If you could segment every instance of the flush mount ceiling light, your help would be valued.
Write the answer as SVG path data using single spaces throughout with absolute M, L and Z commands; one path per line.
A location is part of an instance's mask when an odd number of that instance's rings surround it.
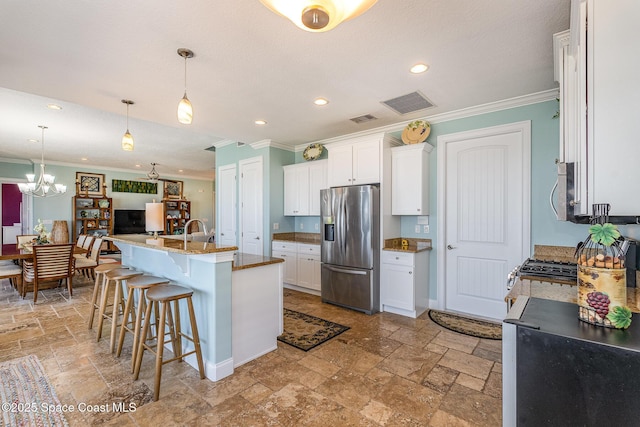
M 373 6 L 377 0 L 264 0 L 260 0 L 264 5 L 273 11 L 291 20 L 295 25 L 304 30 L 312 32 L 321 32 L 328 31 L 334 28 L 342 22 L 351 19 L 360 15 Z
M 256 120 L 253 122 L 257 125 L 265 125 L 268 123 L 264 120 Z
M 318 98 L 313 101 L 315 105 L 322 106 L 326 105 L 330 102 L 327 99 L 323 98 Z
M 122 138 L 121 148 L 125 151 L 133 151 L 134 147 L 134 140 L 128 129 L 129 119 L 129 106 L 134 104 L 134 102 L 130 100 L 124 99 L 120 101 L 127 105 L 127 128 L 125 133 Z
M 26 174 L 28 183 L 18 183 L 19 189 L 23 194 L 39 197 L 57 196 L 65 193 L 67 188 L 64 184 L 55 184 L 55 176 L 47 174 L 45 171 L 44 154 L 44 130 L 47 129 L 47 126 L 40 125 L 42 133 L 41 141 L 42 147 L 41 152 L 40 175 L 36 181 L 35 178 L 35 174 Z
M 184 64 L 185 68 L 184 75 L 184 96 L 180 101 L 178 106 L 177 115 L 179 122 L 185 124 L 191 124 L 193 117 L 193 109 L 191 104 L 187 97 L 187 90 L 186 92 L 187 84 L 187 59 L 194 57 L 194 53 L 190 50 L 185 48 L 181 48 L 177 50 L 178 55 L 184 58 Z
M 410 72 L 414 74 L 419 74 L 427 71 L 429 67 L 428 66 L 428 65 L 421 63 L 417 63 L 419 64 L 416 64 L 410 68 Z
M 47 104 L 47 108 L 53 110 L 62 110 L 62 108 L 61 106 L 56 104 L 50 103 L 51 104 Z

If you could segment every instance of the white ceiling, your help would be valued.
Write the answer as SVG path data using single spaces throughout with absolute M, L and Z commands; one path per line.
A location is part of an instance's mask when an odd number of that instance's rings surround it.
M 34 0 L 3 0 L 0 5 L 0 158 L 39 159 L 40 145 L 26 140 L 40 137 L 39 124 L 50 126 L 45 135 L 45 161 L 84 164 L 111 168 L 134 169 L 137 162 L 145 173 L 150 162 L 156 162 L 161 175 L 193 177 L 213 178 L 214 154 L 204 149 L 223 139 L 251 143 L 267 139 L 292 146 L 554 88 L 551 34 L 569 28 L 569 0 L 516 1 L 512 0 L 379 0 L 368 12 L 325 33 L 307 33 L 265 7 L 257 0 L 192 0 L 185 2 L 162 0 L 67 0 L 63 2 Z M 401 116 L 381 104 L 385 100 L 419 90 L 437 107 Z M 184 60 L 175 53 L 180 46 L 192 49 L 196 56 L 188 61 L 187 93 L 194 107 L 193 125 L 180 125 L 176 118 L 177 103 L 183 94 Z M 135 151 L 123 152 L 119 144 L 126 127 L 124 97 L 132 100 L 129 129 L 135 138 Z M 429 71 L 420 75 L 409 74 L 408 68 L 419 61 L 430 65 Z M 378 120 L 358 125 L 348 119 L 372 113 Z M 331 101 L 326 107 L 316 107 L 311 101 L 320 95 Z M 45 108 L 51 101 L 64 107 L 60 112 Z M 256 118 L 268 121 L 264 127 L 253 124 Z

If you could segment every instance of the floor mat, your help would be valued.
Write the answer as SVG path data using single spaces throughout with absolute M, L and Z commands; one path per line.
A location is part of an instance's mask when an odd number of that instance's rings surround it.
M 324 319 L 291 310 L 285 308 L 283 313 L 284 321 L 284 333 L 276 338 L 280 341 L 293 346 L 302 350 L 307 351 L 329 340 L 351 328 Z
M 500 340 L 502 336 L 502 327 L 501 323 L 495 323 L 484 320 L 472 318 L 450 313 L 434 310 L 429 310 L 429 317 L 437 324 L 447 329 L 467 335 L 482 338 Z

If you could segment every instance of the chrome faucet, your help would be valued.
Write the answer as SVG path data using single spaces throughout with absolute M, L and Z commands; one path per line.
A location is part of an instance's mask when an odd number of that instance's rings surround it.
M 199 222 L 202 226 L 204 234 L 207 235 L 207 231 L 205 223 L 200 219 L 195 218 L 197 219 L 191 219 L 186 222 L 184 226 L 184 249 L 186 252 L 187 248 L 187 240 L 189 227 L 190 223 L 195 222 Z

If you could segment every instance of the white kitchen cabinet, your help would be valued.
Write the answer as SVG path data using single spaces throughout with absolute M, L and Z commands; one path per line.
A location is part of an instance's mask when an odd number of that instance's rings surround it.
M 321 272 L 320 249 L 320 245 L 306 244 L 298 243 L 297 250 L 297 270 L 298 274 L 297 281 L 297 285 L 301 287 L 311 289 L 319 292 L 321 288 L 320 276 Z
M 384 311 L 415 318 L 428 309 L 428 275 L 429 251 L 411 252 L 405 252 L 382 250 L 381 255 L 381 281 L 380 286 L 382 311 Z
M 283 270 L 283 283 L 292 284 L 296 284 L 297 280 L 297 252 L 296 243 L 279 241 L 274 241 L 272 244 L 272 257 L 281 258 L 285 260 Z
M 302 163 L 284 166 L 284 215 L 289 216 L 307 216 L 311 215 L 316 216 L 320 215 L 320 190 L 327 187 L 327 160 L 321 160 L 308 163 Z
M 391 148 L 392 164 L 391 194 L 392 198 L 392 215 L 429 215 L 429 154 L 434 147 L 427 143 L 421 143 Z
M 380 141 L 378 136 L 358 139 L 352 142 L 345 142 L 338 145 L 328 147 L 329 154 L 328 161 L 328 165 L 329 187 L 370 184 L 380 182 Z
M 635 27 L 640 11 L 640 2 L 633 0 L 623 0 L 612 2 L 589 0 L 572 0 L 570 40 L 563 45 L 560 34 L 555 39 L 556 80 L 560 81 L 561 142 L 560 161 L 575 162 L 574 180 L 577 184 L 573 208 L 578 215 L 590 215 L 592 204 L 607 203 L 611 205 L 610 216 L 640 216 L 640 198 L 627 196 L 624 183 L 640 181 L 640 170 L 637 166 L 637 156 L 630 154 L 637 152 L 635 129 L 632 125 L 638 117 L 637 99 L 640 95 L 640 81 L 636 75 L 640 62 L 640 57 L 629 53 L 636 51 L 637 37 Z M 560 49 L 564 49 L 567 53 L 562 57 Z

